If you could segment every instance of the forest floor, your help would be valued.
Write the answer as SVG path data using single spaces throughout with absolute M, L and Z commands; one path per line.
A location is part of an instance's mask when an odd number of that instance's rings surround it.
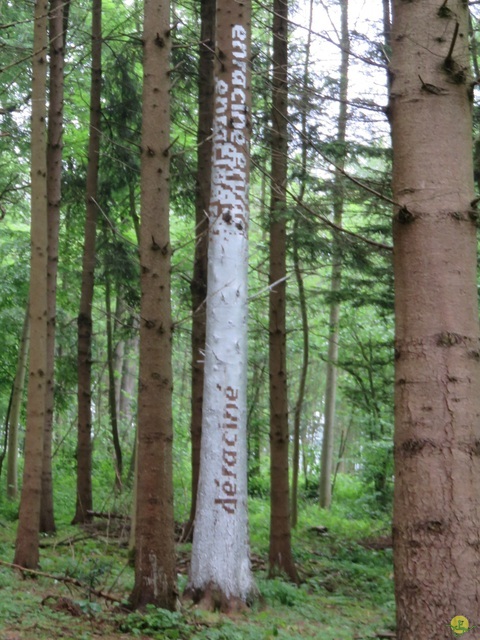
M 56 536 L 42 538 L 41 571 L 45 574 L 27 578 L 7 564 L 12 561 L 16 523 L 5 518 L 0 509 L 0 640 L 130 640 L 136 639 L 223 640 L 299 640 L 356 640 L 394 637 L 394 609 L 391 549 L 389 543 L 388 523 L 383 520 L 366 520 L 364 516 L 357 518 L 336 511 L 326 512 L 312 506 L 302 510 L 299 525 L 293 535 L 293 548 L 302 582 L 298 587 L 280 579 L 266 580 L 268 552 L 268 503 L 259 499 L 252 501 L 251 516 L 252 561 L 260 596 L 248 612 L 229 616 L 200 610 L 185 602 L 176 614 L 152 608 L 142 615 L 127 612 L 117 603 L 92 595 L 91 588 L 125 602 L 133 585 L 133 571 L 129 565 L 127 545 L 128 522 L 120 520 L 97 520 L 87 528 L 60 525 Z M 180 593 L 186 584 L 191 545 L 178 545 L 178 576 Z

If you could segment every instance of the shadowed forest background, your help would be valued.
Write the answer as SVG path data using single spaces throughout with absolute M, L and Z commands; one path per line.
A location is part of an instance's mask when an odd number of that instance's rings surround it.
M 17 2 L 0 2 L 0 354 L 0 629 L 4 638 L 194 638 L 212 640 L 287 638 L 409 638 L 413 631 L 395 611 L 391 528 L 394 484 L 394 356 L 395 315 L 392 221 L 405 227 L 427 216 L 416 200 L 403 202 L 400 175 L 392 192 L 392 120 L 395 142 L 395 83 L 403 73 L 391 70 L 391 2 L 307 1 L 239 2 L 217 0 L 217 7 L 246 6 L 251 10 L 251 46 L 245 80 L 245 160 L 237 154 L 237 176 L 249 162 L 249 224 L 239 232 L 248 244 L 248 345 L 244 421 L 251 564 L 254 578 L 247 597 L 217 588 L 214 578 L 199 590 L 189 567 L 195 518 L 204 381 L 208 224 L 211 175 L 215 74 L 229 65 L 215 34 L 216 1 L 147 2 L 120 0 Z M 472 100 L 473 122 L 464 120 L 473 140 L 474 177 L 478 181 L 478 115 L 477 6 L 448 0 L 432 8 L 432 24 L 443 36 L 427 40 L 442 48 L 444 85 L 433 84 L 420 64 L 411 71 L 421 100 L 447 100 L 460 86 Z M 227 517 L 241 502 L 241 462 L 233 441 L 224 435 L 222 497 L 215 499 Z M 138 549 L 146 535 L 160 540 L 156 554 L 166 562 L 163 597 L 143 589 L 147 572 Z M 467 609 L 475 587 L 466 579 L 465 596 L 452 603 L 441 586 L 435 624 L 450 638 L 449 621 L 459 613 L 480 624 L 480 612 Z M 140 331 L 149 329 L 146 274 L 158 268 L 144 261 L 148 250 L 160 266 L 150 307 L 167 298 L 172 310 L 162 307 L 155 346 L 140 346 Z M 432 323 L 436 347 L 473 349 L 466 331 L 451 328 L 449 311 L 445 325 Z M 146 400 L 139 402 L 139 358 L 159 385 L 151 403 L 156 419 L 148 421 Z M 474 192 L 469 206 L 450 204 L 459 225 L 475 226 Z M 166 196 L 156 220 L 147 220 L 147 185 L 154 181 L 156 202 Z M 433 444 L 430 435 L 398 446 L 408 458 Z M 236 427 L 236 389 L 225 390 L 230 426 Z M 451 424 L 479 431 L 476 408 Z M 433 510 L 424 521 L 428 535 L 443 528 Z M 448 383 L 456 384 L 466 369 L 448 364 Z M 137 423 L 152 424 L 138 448 Z M 429 489 L 418 483 L 419 502 L 429 505 Z M 450 307 L 434 283 L 431 288 L 442 310 Z M 147 78 L 157 70 L 161 79 L 149 95 Z M 143 534 L 149 506 L 157 501 L 158 510 Z M 448 153 L 440 148 L 430 156 L 441 167 Z M 160 162 L 148 179 L 145 157 Z M 420 309 L 425 298 L 411 304 L 407 295 L 401 307 Z M 478 309 L 474 294 L 457 305 Z M 37 407 L 28 386 L 43 388 Z M 421 392 L 423 411 L 436 392 Z M 159 483 L 145 472 L 158 462 Z M 451 166 L 461 164 L 452 142 Z M 432 592 L 430 584 L 418 600 L 428 602 Z M 44 316 L 43 330 L 30 323 Z M 451 253 L 468 254 L 459 243 Z M 417 272 L 407 278 L 414 290 Z M 165 400 L 162 388 L 174 389 Z

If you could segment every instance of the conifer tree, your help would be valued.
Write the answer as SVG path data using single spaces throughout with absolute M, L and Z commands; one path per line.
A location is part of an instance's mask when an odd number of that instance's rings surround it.
M 200 601 L 203 605 L 228 610 L 243 606 L 254 590 L 249 557 L 247 494 L 246 378 L 247 374 L 247 278 L 249 207 L 248 203 L 250 118 L 250 0 L 217 0 L 214 114 L 213 128 L 212 181 L 210 194 L 207 317 L 201 458 L 189 591 L 195 601 Z
M 287 82 L 288 64 L 288 0 L 273 0 L 273 41 L 271 167 L 270 226 L 270 256 L 269 335 L 270 417 L 270 455 L 271 505 L 269 563 L 269 574 L 285 573 L 293 581 L 299 580 L 291 552 L 291 537 L 289 483 L 289 438 L 286 349 L 286 262 L 287 200 L 286 196 L 288 160 L 288 92 Z
M 48 39 L 48 0 L 36 1 L 34 12 L 31 147 L 31 241 L 30 286 L 30 351 L 24 469 L 14 562 L 20 566 L 32 569 L 37 568 L 39 560 L 39 535 L 44 432 L 46 404 L 47 338 L 47 263 L 48 241 L 47 204 L 47 172 L 46 157 L 47 143 L 46 120 L 47 55 Z
M 451 638 L 450 621 L 454 615 L 462 615 L 473 621 L 480 619 L 479 551 L 480 421 L 480 364 L 477 289 L 477 252 L 472 159 L 471 77 L 468 44 L 468 6 L 463 0 L 434 3 L 393 1 L 390 109 L 392 130 L 393 159 L 395 311 L 395 483 L 393 533 L 398 640 Z
M 169 57 L 171 48 L 170 5 L 163 0 L 145 0 L 143 41 L 144 47 L 143 69 L 144 73 L 142 124 L 141 189 L 140 261 L 141 277 L 140 348 L 138 410 L 135 561 L 135 583 L 131 598 L 133 607 L 142 607 L 149 604 L 172 610 L 176 607 L 176 589 L 172 465 L 172 331 L 170 292 L 170 274 L 171 252 L 169 227 L 170 115 Z
M 89 513 L 93 507 L 92 484 L 92 368 L 92 308 L 94 292 L 94 276 L 96 256 L 96 241 L 98 210 L 98 185 L 101 127 L 102 37 L 102 0 L 92 0 L 92 48 L 90 106 L 90 118 L 86 191 L 86 210 L 84 240 L 82 263 L 82 278 L 78 327 L 78 430 L 77 453 L 77 489 L 76 510 L 72 523 L 82 523 L 91 520 Z

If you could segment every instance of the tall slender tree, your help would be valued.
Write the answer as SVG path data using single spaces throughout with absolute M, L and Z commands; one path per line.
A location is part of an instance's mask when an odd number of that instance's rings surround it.
M 50 60 L 49 94 L 47 138 L 47 189 L 48 211 L 48 269 L 47 273 L 48 291 L 47 360 L 46 416 L 45 421 L 43 470 L 42 477 L 42 492 L 40 522 L 40 532 L 53 533 L 56 529 L 54 515 L 52 472 L 52 439 L 54 404 L 54 369 L 56 318 L 56 299 L 61 193 L 63 137 L 64 58 L 65 54 L 64 47 L 69 2 L 62 0 L 50 0 L 49 30 Z
M 342 264 L 342 251 L 338 234 L 333 234 L 332 265 L 330 288 L 331 301 L 330 303 L 325 402 L 320 480 L 319 489 L 320 506 L 329 508 L 331 504 L 332 490 L 333 449 L 335 429 L 337 382 L 337 365 L 339 345 L 340 302 L 338 298 L 341 288 Z M 348 0 L 340 0 L 341 18 L 341 27 L 340 40 L 341 52 L 339 96 L 339 111 L 336 141 L 338 152 L 334 177 L 332 202 L 333 206 L 333 220 L 337 228 L 342 226 L 344 203 L 344 180 L 343 171 L 345 163 L 346 151 L 345 145 L 348 115 L 348 74 L 350 49 L 348 23 Z
M 117 395 L 117 388 L 115 376 L 115 351 L 113 343 L 113 324 L 114 320 L 111 306 L 111 275 L 108 269 L 108 265 L 105 265 L 105 297 L 106 319 L 108 384 L 108 400 L 110 423 L 115 460 L 114 462 L 115 476 L 115 486 L 116 490 L 121 490 L 122 486 L 123 458 L 119 432 L 118 408 Z
M 195 517 L 200 461 L 204 374 L 203 354 L 205 347 L 208 248 L 208 210 L 210 195 L 212 142 L 211 137 L 213 118 L 213 96 L 214 92 L 213 71 L 214 52 L 215 0 L 201 0 L 201 34 L 199 56 L 198 92 L 197 169 L 195 229 L 196 237 L 193 275 L 191 284 L 192 306 L 192 328 L 191 431 L 192 453 L 192 493 L 190 515 L 184 534 L 185 540 L 190 538 Z
M 306 295 L 299 250 L 300 241 L 299 237 L 299 222 L 297 214 L 294 220 L 292 239 L 293 266 L 298 290 L 302 329 L 302 360 L 297 400 L 295 404 L 294 417 L 292 475 L 292 497 L 291 520 L 292 527 L 296 527 L 298 519 L 298 484 L 300 461 L 301 422 L 309 364 L 309 328 Z M 308 114 L 309 112 L 308 89 L 310 73 L 310 62 L 312 38 L 313 10 L 313 0 L 309 1 L 309 17 L 302 84 L 301 107 L 301 171 L 300 190 L 298 198 L 298 205 L 302 203 L 304 198 L 307 180 L 308 142 L 307 133 Z
M 37 0 L 34 11 L 31 144 L 31 251 L 30 274 L 30 351 L 24 469 L 14 562 L 22 567 L 36 569 L 39 561 L 39 533 L 44 433 L 46 406 L 47 336 L 47 263 L 48 241 L 47 190 L 47 168 L 46 159 L 47 143 L 46 120 L 47 111 L 46 105 L 48 31 L 48 0 Z
M 288 61 L 288 0 L 273 0 L 273 43 L 272 100 L 270 227 L 270 255 L 269 278 L 270 282 L 269 305 L 269 375 L 270 407 L 270 501 L 271 505 L 269 559 L 269 574 L 286 573 L 293 582 L 298 579 L 291 551 L 291 536 L 289 482 L 289 436 L 286 349 L 286 261 L 287 203 L 286 195 L 288 160 L 288 87 L 287 83 Z
M 471 83 L 468 43 L 468 5 L 462 0 L 434 3 L 393 1 L 390 109 L 393 147 L 393 196 L 396 204 L 393 224 L 396 328 L 395 347 L 395 480 L 393 533 L 398 640 L 451 638 L 450 621 L 458 613 L 473 621 L 480 620 L 479 554 L 480 504 L 480 363 L 477 288 L 477 254 L 472 157 Z
M 90 518 L 89 513 L 93 506 L 91 472 L 92 462 L 92 440 L 91 433 L 92 421 L 91 392 L 92 358 L 92 306 L 94 291 L 94 280 L 98 207 L 98 182 L 101 128 L 102 34 L 102 0 L 92 0 L 92 48 L 88 161 L 86 185 L 86 211 L 82 269 L 82 277 L 80 306 L 78 318 L 78 430 L 77 453 L 77 489 L 76 508 L 73 523 L 87 522 Z
M 140 359 L 138 409 L 138 451 L 136 500 L 135 583 L 131 598 L 132 606 L 141 607 L 151 603 L 168 610 L 176 607 L 176 582 L 174 532 L 172 462 L 172 371 L 171 356 L 173 327 L 171 318 L 170 285 L 171 249 L 169 231 L 169 160 L 170 104 L 169 57 L 171 48 L 170 5 L 164 0 L 145 0 L 143 41 L 144 47 L 143 68 L 144 72 L 142 126 L 140 257 L 141 275 L 140 344 Z
M 254 590 L 249 557 L 247 498 L 247 437 L 246 430 L 247 408 L 246 385 L 247 363 L 247 298 L 249 150 L 250 128 L 250 0 L 217 0 L 215 63 L 214 71 L 215 83 L 211 193 L 209 212 L 209 233 L 207 323 L 200 476 L 193 542 L 190 580 L 188 592 L 205 606 L 227 610 L 243 606 Z

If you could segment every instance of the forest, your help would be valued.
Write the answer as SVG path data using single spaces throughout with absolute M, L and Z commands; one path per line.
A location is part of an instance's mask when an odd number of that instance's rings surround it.
M 183 639 L 187 640 L 352 639 L 440 640 L 480 632 L 480 345 L 477 232 L 480 185 L 479 3 L 473 0 L 82 0 L 0 0 L 0 639 L 7 640 Z

